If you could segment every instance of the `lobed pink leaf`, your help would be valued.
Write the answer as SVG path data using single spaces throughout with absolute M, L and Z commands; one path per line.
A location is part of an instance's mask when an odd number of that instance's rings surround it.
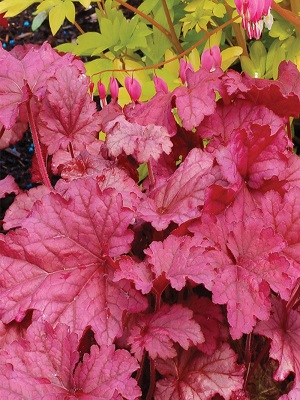
M 279 365 L 273 377 L 276 381 L 283 381 L 292 371 L 295 375 L 294 384 L 291 391 L 288 396 L 283 396 L 282 399 L 296 399 L 295 395 L 300 392 L 300 376 L 299 353 L 300 331 L 300 317 L 299 310 L 291 310 L 288 312 L 285 304 L 287 303 L 278 298 L 272 297 L 272 312 L 270 318 L 266 321 L 260 321 L 255 328 L 254 333 L 262 335 L 271 339 L 270 357 L 279 362 Z
M 219 394 L 226 400 L 230 400 L 232 393 L 237 390 L 242 389 L 243 383 L 244 367 L 237 364 L 237 356 L 231 348 L 228 343 L 224 343 L 215 351 L 213 355 L 207 356 L 192 348 L 187 351 L 182 351 L 175 359 L 161 360 L 159 359 L 155 361 L 155 365 L 158 372 L 165 377 L 157 381 L 155 393 L 155 400 L 179 400 L 183 399 L 204 400 L 211 399 L 214 395 Z
M 118 336 L 122 335 L 122 318 L 124 311 L 137 312 L 145 309 L 147 302 L 137 291 L 131 288 L 129 282 L 123 281 L 117 284 L 112 281 L 113 272 L 105 261 L 107 257 L 117 256 L 129 250 L 133 235 L 127 228 L 132 219 L 133 213 L 122 206 L 121 196 L 112 189 L 107 189 L 101 194 L 97 183 L 91 178 L 72 181 L 66 194 L 68 201 L 57 194 L 49 193 L 34 205 L 31 215 L 25 220 L 23 226 L 27 229 L 13 232 L 5 237 L 1 246 L 0 312 L 3 322 L 7 323 L 14 319 L 21 321 L 28 309 L 36 309 L 41 311 L 51 323 L 63 322 L 71 326 L 74 331 L 81 332 L 90 324 L 99 344 L 110 344 Z
M 298 117 L 300 104 L 300 84 L 299 73 L 295 64 L 283 61 L 280 65 L 278 71 L 278 80 L 270 80 L 253 78 L 246 74 L 240 74 L 234 71 L 230 71 L 223 75 L 222 80 L 231 99 L 236 98 L 236 97 L 246 99 L 256 105 L 263 105 L 282 117 L 287 117 L 291 116 Z
M 4 179 L 0 180 L 0 199 L 5 197 L 7 194 L 12 193 L 17 194 L 20 192 L 20 188 L 19 187 L 12 176 L 11 175 L 7 175 Z
M 174 341 L 186 350 L 192 345 L 204 342 L 204 337 L 198 324 L 193 319 L 193 311 L 178 304 L 172 306 L 164 305 L 157 311 L 154 314 L 142 315 L 137 319 L 135 324 L 131 327 L 128 342 L 131 346 L 131 350 L 137 359 L 141 361 L 144 350 L 148 351 L 149 355 L 152 359 L 159 357 L 163 359 L 172 358 L 176 356 L 176 351 L 174 347 Z
M 243 333 L 250 333 L 256 323 L 256 318 L 264 320 L 268 319 L 271 305 L 269 300 L 270 288 L 281 295 L 284 299 L 289 299 L 293 281 L 288 274 L 289 262 L 280 252 L 286 247 L 282 237 L 275 233 L 271 227 L 266 228 L 262 219 L 254 215 L 232 221 L 231 213 L 229 208 L 228 213 L 228 220 L 221 215 L 216 218 L 206 216 L 201 223 L 199 222 L 189 229 L 210 239 L 210 250 L 203 253 L 203 262 L 213 263 L 218 272 L 212 290 L 214 303 L 221 304 L 227 304 L 227 315 L 228 321 L 231 326 L 230 331 L 232 337 L 236 339 L 241 337 Z
M 131 104 L 124 106 L 124 114 L 126 117 L 126 119 L 132 123 L 136 123 L 143 126 L 152 125 L 164 127 L 166 128 L 170 136 L 174 136 L 177 131 L 176 121 L 172 112 L 172 106 L 173 94 L 169 93 L 159 92 L 153 98 L 148 101 L 144 103 Z
M 149 194 L 141 203 L 139 210 L 140 217 L 152 224 L 155 229 L 160 230 L 164 229 L 173 221 L 180 224 L 199 215 L 200 213 L 199 207 L 203 206 L 205 189 L 212 184 L 216 182 L 215 172 L 213 168 L 213 156 L 199 149 L 193 149 L 175 172 L 167 179 L 163 179 L 156 184 Z
M 152 270 L 158 278 L 163 272 L 173 288 L 179 291 L 186 285 L 186 280 L 191 280 L 199 284 L 204 284 L 207 289 L 211 289 L 212 285 L 212 282 L 216 276 L 216 274 L 212 266 L 205 261 L 203 261 L 205 258 L 203 254 L 205 250 L 202 246 L 198 238 L 193 238 L 188 236 L 182 237 L 178 237 L 171 235 L 162 242 L 155 241 L 150 244 L 149 249 L 144 250 L 144 252 L 148 257 L 148 261 L 152 266 Z
M 139 367 L 137 361 L 125 350 L 119 350 L 115 351 L 114 346 L 104 346 L 99 349 L 96 345 L 92 346 L 89 354 L 84 355 L 82 361 L 79 361 L 78 344 L 78 337 L 74 332 L 70 333 L 68 325 L 60 324 L 54 329 L 49 323 L 40 321 L 32 324 L 28 329 L 24 340 L 17 341 L 7 346 L 0 353 L 0 369 L 2 377 L 0 384 L 0 396 L 10 399 L 30 400 L 35 398 L 52 399 L 65 398 L 72 399 L 101 399 L 106 400 L 115 399 L 115 393 L 121 394 L 125 399 L 134 400 L 141 394 L 136 382 L 130 375 Z M 126 385 L 122 384 L 126 380 Z
M 276 134 L 280 130 L 285 132 L 285 121 L 271 110 L 262 105 L 257 106 L 246 100 L 244 100 L 237 98 L 233 103 L 227 104 L 223 100 L 219 100 L 214 114 L 207 116 L 197 128 L 197 133 L 203 138 L 220 138 L 221 143 L 227 143 L 231 138 L 232 133 L 236 130 L 247 129 L 253 124 L 264 126 L 269 126 L 271 131 L 271 135 Z
M 30 213 L 34 203 L 39 200 L 45 195 L 50 193 L 51 191 L 47 186 L 42 185 L 35 188 L 33 188 L 28 191 L 20 193 L 15 199 L 11 206 L 10 206 L 6 212 L 3 225 L 4 229 L 9 230 L 9 229 L 22 226 L 22 222 Z
M 84 149 L 86 145 L 94 141 L 100 129 L 100 119 L 97 113 L 95 104 L 87 93 L 89 83 L 89 79 L 75 66 L 64 66 L 54 72 L 52 77 L 47 80 L 47 95 L 43 101 L 41 110 L 39 114 L 39 131 L 42 143 L 46 145 L 49 153 L 53 155 L 59 148 L 66 149 L 71 142 L 74 149 L 80 151 Z
M 288 145 L 288 140 L 284 130 L 282 129 L 272 136 L 270 126 L 260 126 L 252 123 L 247 129 L 241 129 L 232 132 L 230 140 L 225 147 L 219 148 L 216 152 L 216 158 L 221 168 L 224 177 L 231 183 L 239 186 L 244 181 L 249 188 L 257 189 L 262 186 L 267 180 L 279 175 L 287 166 L 288 154 L 286 149 Z
M 216 98 L 215 91 L 219 89 L 220 83 L 219 78 L 223 72 L 219 69 L 213 72 L 206 71 L 205 69 L 200 69 L 197 73 L 187 69 L 186 75 L 187 77 L 187 86 L 183 86 L 176 88 L 173 92 L 178 114 L 182 122 L 182 126 L 187 130 L 191 130 L 197 127 L 205 117 L 214 113 L 216 106 Z
M 132 123 L 127 121 L 125 117 L 121 115 L 106 125 L 105 130 L 107 134 L 106 143 L 110 154 L 117 158 L 123 151 L 128 155 L 132 155 L 139 163 L 148 162 L 150 158 L 158 160 L 161 154 L 164 153 L 168 154 L 171 152 L 172 144 L 169 134 L 164 127 L 151 124 L 144 126 L 134 122 Z

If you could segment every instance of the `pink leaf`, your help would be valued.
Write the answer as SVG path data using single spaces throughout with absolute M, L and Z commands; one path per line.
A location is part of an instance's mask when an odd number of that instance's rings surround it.
M 45 314 L 50 323 L 62 322 L 71 325 L 74 331 L 81 332 L 90 324 L 99 344 L 110 344 L 118 336 L 122 335 L 122 316 L 125 311 L 134 312 L 144 310 L 148 303 L 138 292 L 131 288 L 129 282 L 123 281 L 117 284 L 112 281 L 113 272 L 105 261 L 107 257 L 117 256 L 129 250 L 133 236 L 131 231 L 127 229 L 133 214 L 129 209 L 122 207 L 121 195 L 116 193 L 113 189 L 106 189 L 102 194 L 92 177 L 84 180 L 75 180 L 69 184 L 68 200 L 52 193 L 45 196 L 35 204 L 31 215 L 25 220 L 23 226 L 27 229 L 13 232 L 5 237 L 5 241 L 0 246 L 2 256 L 0 260 L 1 277 L 0 288 L 1 295 L 0 304 L 0 313 L 4 322 L 9 322 L 14 319 L 21 321 L 28 309 L 36 309 Z M 88 307 L 89 313 L 84 312 Z
M 195 239 L 188 236 L 182 237 L 170 236 L 162 242 L 152 242 L 149 248 L 143 252 L 148 255 L 148 262 L 152 265 L 152 269 L 157 278 L 164 273 L 173 288 L 179 291 L 186 285 L 186 280 L 188 279 L 199 284 L 204 284 L 206 288 L 211 289 L 213 279 L 217 276 L 212 266 L 203 261 L 204 257 L 203 258 L 204 249 L 199 242 L 199 239 Z
M 168 358 L 172 358 L 176 356 L 176 351 L 174 347 L 174 342 L 177 342 L 182 347 L 187 350 L 193 343 L 195 345 L 204 341 L 204 337 L 198 324 L 193 319 L 193 314 L 191 310 L 178 304 L 171 306 L 163 305 L 160 310 L 153 314 L 141 316 L 137 320 L 135 325 L 132 326 L 128 342 L 131 346 L 131 350 L 137 359 L 141 361 L 144 350 L 148 351 L 149 355 L 152 359 L 159 357 L 164 359 Z
M 0 46 L 0 62 L 1 66 L 0 77 L 0 120 L 6 129 L 11 129 L 16 121 L 19 114 L 19 106 L 28 99 L 28 94 L 24 86 L 25 76 L 24 68 L 21 61 L 17 60 Z
M 75 66 L 64 66 L 57 70 L 52 78 L 47 81 L 47 95 L 43 102 L 39 117 L 40 122 L 39 129 L 41 140 L 47 147 L 50 154 L 56 152 L 59 148 L 66 149 L 71 142 L 74 150 L 83 150 L 85 146 L 95 140 L 97 134 L 100 129 L 100 120 L 97 114 L 95 104 L 87 93 L 88 89 L 89 79 L 82 74 Z
M 190 297 L 188 301 L 184 304 L 193 311 L 195 321 L 199 324 L 204 335 L 205 341 L 197 345 L 197 348 L 203 352 L 208 355 L 213 355 L 213 354 L 222 342 L 228 338 L 228 331 L 224 324 L 224 318 L 222 314 L 221 306 L 215 304 L 209 299 L 205 297 L 195 297 Z
M 0 180 L 0 199 L 5 197 L 7 194 L 12 193 L 17 194 L 20 192 L 20 188 L 19 187 L 16 183 L 13 177 L 14 176 L 9 175 L 4 178 L 5 179 Z
M 288 299 L 291 291 L 292 281 L 287 273 L 289 264 L 286 258 L 278 254 L 284 249 L 285 245 L 280 236 L 275 234 L 271 227 L 265 229 L 263 220 L 258 217 L 248 217 L 244 216 L 243 220 L 238 220 L 231 223 L 230 211 L 227 219 L 221 216 L 217 218 L 207 217 L 201 223 L 196 223 L 192 230 L 203 235 L 209 239 L 211 249 L 204 253 L 203 260 L 214 264 L 218 271 L 212 290 L 214 303 L 221 304 L 227 304 L 228 321 L 231 326 L 230 332 L 233 338 L 240 338 L 243 333 L 250 333 L 256 323 L 256 318 L 264 320 L 268 319 L 270 311 L 270 288 L 279 293 L 283 298 Z
M 273 135 L 280 130 L 285 130 L 285 121 L 273 112 L 262 105 L 257 106 L 248 101 L 239 99 L 235 99 L 234 103 L 226 104 L 225 105 L 223 100 L 218 100 L 216 110 L 214 114 L 204 118 L 204 119 L 197 129 L 197 133 L 203 138 L 220 138 L 221 143 L 227 143 L 230 139 L 233 132 L 238 129 L 247 129 L 254 123 L 258 125 L 268 125 L 271 130 L 271 135 Z
M 274 229 L 276 233 L 280 234 L 288 245 L 283 250 L 283 254 L 289 259 L 290 265 L 287 272 L 296 278 L 299 276 L 300 266 L 300 208 L 299 204 L 300 188 L 294 187 L 285 194 L 283 198 L 276 192 L 270 192 L 266 194 L 261 206 L 263 211 L 266 222 L 270 224 Z
M 6 212 L 4 220 L 4 226 L 3 224 L 4 229 L 9 230 L 9 229 L 22 226 L 23 221 L 31 211 L 33 205 L 36 201 L 41 199 L 44 195 L 50 193 L 50 189 L 43 185 L 38 187 L 30 189 L 30 190 L 19 194 L 15 199 L 15 200 Z
M 125 256 L 122 259 L 118 260 L 118 267 L 119 269 L 115 272 L 114 277 L 114 281 L 118 282 L 123 279 L 125 279 L 133 282 L 137 290 L 140 290 L 144 295 L 150 292 L 153 286 L 153 275 L 150 266 L 144 262 L 135 263 L 131 257 Z
M 148 101 L 144 103 L 138 103 L 134 105 L 130 104 L 124 107 L 124 112 L 126 119 L 132 123 L 134 122 L 140 125 L 146 126 L 152 124 L 156 126 L 161 126 L 166 128 L 170 136 L 174 136 L 177 132 L 177 128 L 174 116 L 172 112 L 172 104 L 173 94 L 171 93 L 161 91 L 156 94 L 153 98 Z
M 209 72 L 204 69 L 200 69 L 199 71 L 195 72 L 188 70 L 186 74 L 187 76 L 187 87 L 183 86 L 175 89 L 173 92 L 179 117 L 181 118 L 182 124 L 185 129 L 191 130 L 197 127 L 205 117 L 214 113 L 216 107 L 215 94 L 215 90 L 218 90 L 220 84 L 218 81 L 222 71 L 218 69 L 214 72 Z
M 242 389 L 243 381 L 244 367 L 237 365 L 237 356 L 226 342 L 224 343 L 210 356 L 202 354 L 194 349 L 181 352 L 179 356 L 171 360 L 155 360 L 156 369 L 165 377 L 156 383 L 155 400 L 179 400 L 183 399 L 204 400 L 210 399 L 216 394 L 220 394 L 225 400 L 229 400 L 234 391 Z
M 242 75 L 234 71 L 231 71 L 226 74 L 222 78 L 228 93 L 232 98 L 236 97 L 243 98 L 250 101 L 256 105 L 263 105 L 282 117 L 287 117 L 291 116 L 298 117 L 300 104 L 300 84 L 299 73 L 295 64 L 291 62 L 282 62 L 279 67 L 278 74 L 278 80 L 271 81 L 271 80 L 253 78 L 246 74 Z
M 130 375 L 139 367 L 137 363 L 126 350 L 114 350 L 114 346 L 104 346 L 99 349 L 96 345 L 91 347 L 90 354 L 85 354 L 79 364 L 78 339 L 76 333 L 70 333 L 68 326 L 60 324 L 54 329 L 46 322 L 34 322 L 28 330 L 24 340 L 7 345 L 0 355 L 1 364 L 0 368 L 2 377 L 0 384 L 0 393 L 3 398 L 13 393 L 15 399 L 24 399 L 43 398 L 47 399 L 62 398 L 74 399 L 78 398 L 87 399 L 115 399 L 116 392 L 122 395 L 125 399 L 134 400 L 141 394 L 136 382 Z
M 273 377 L 275 380 L 282 381 L 288 376 L 290 372 L 295 373 L 295 378 L 293 388 L 287 399 L 296 399 L 295 394 L 300 391 L 300 377 L 299 354 L 300 328 L 300 315 L 298 310 L 292 310 L 287 313 L 286 303 L 279 299 L 273 297 L 272 306 L 272 312 L 270 318 L 266 321 L 259 322 L 255 328 L 255 333 L 260 334 L 271 339 L 270 357 L 279 362 L 279 366 Z
M 205 189 L 216 181 L 213 168 L 213 157 L 209 154 L 199 149 L 193 149 L 182 164 L 167 180 L 163 179 L 158 183 L 141 204 L 139 211 L 140 217 L 149 222 L 158 230 L 163 230 L 173 221 L 180 224 L 201 214 L 198 207 L 203 206 Z
M 240 185 L 243 181 L 251 188 L 257 189 L 263 185 L 267 180 L 279 175 L 287 166 L 288 154 L 286 150 L 288 145 L 288 141 L 284 130 L 280 130 L 276 134 L 272 135 L 269 126 L 261 126 L 253 124 L 246 129 L 238 130 L 232 132 L 230 139 L 226 147 L 218 149 L 216 153 L 217 160 L 221 167 L 224 177 L 233 184 Z
M 157 161 L 163 152 L 167 154 L 171 153 L 172 144 L 170 137 L 165 127 L 152 125 L 152 124 L 145 126 L 140 125 L 134 122 L 132 123 L 128 122 L 123 115 L 117 118 L 106 125 L 105 130 L 107 134 L 106 143 L 110 154 L 116 157 L 120 155 L 124 151 L 126 155 L 131 155 L 140 163 L 147 162 L 151 157 Z

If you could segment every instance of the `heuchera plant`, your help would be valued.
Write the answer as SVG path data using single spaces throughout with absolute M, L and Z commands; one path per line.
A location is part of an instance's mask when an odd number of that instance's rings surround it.
M 278 363 L 274 372 L 274 381 L 283 381 L 292 373 L 290 386 L 279 399 L 296 399 L 300 389 L 299 351 L 300 319 L 299 303 L 300 243 L 300 160 L 293 152 L 289 129 L 289 117 L 297 117 L 300 111 L 300 75 L 295 65 L 285 62 L 280 64 L 278 81 L 255 79 L 231 70 L 225 73 L 219 68 L 215 48 L 212 62 L 202 59 L 205 66 L 196 71 L 186 66 L 182 85 L 170 92 L 161 78 L 155 78 L 156 95 L 147 103 L 139 102 L 135 81 L 127 81 L 133 101 L 122 108 L 115 97 L 106 105 L 98 112 L 91 97 L 89 79 L 85 76 L 83 63 L 70 54 L 60 55 L 46 45 L 17 47 L 10 53 L 0 48 L 0 96 L 1 148 L 19 140 L 29 124 L 36 149 L 32 177 L 42 185 L 22 193 L 10 176 L 0 182 L 0 196 L 14 192 L 16 199 L 4 216 L 3 226 L 7 233 L 0 235 L 0 377 L 0 398 L 23 399 L 202 399 L 246 400 L 251 396 L 251 377 L 267 355 Z M 52 173 L 61 176 L 55 186 L 50 185 Z M 97 140 L 100 129 L 106 134 L 106 141 Z M 146 168 L 148 173 L 140 180 L 138 172 Z

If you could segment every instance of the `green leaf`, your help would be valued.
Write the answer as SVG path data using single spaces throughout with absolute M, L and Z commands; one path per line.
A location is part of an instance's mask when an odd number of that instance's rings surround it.
M 274 38 L 279 38 L 281 41 L 291 36 L 294 32 L 294 28 L 292 24 L 291 24 L 287 21 L 283 19 L 279 20 L 281 21 L 274 21 L 274 22 L 271 29 L 269 33 L 270 36 Z
M 102 41 L 102 36 L 100 33 L 94 32 L 87 32 L 77 37 L 77 43 L 78 43 L 73 52 L 75 54 L 79 56 L 86 55 L 88 56 L 92 54 Z M 104 42 L 104 49 L 106 49 L 107 48 L 105 44 Z
M 265 48 L 265 47 L 261 41 L 257 40 L 258 41 L 254 41 L 250 49 L 250 57 L 254 65 L 255 69 L 255 70 L 258 74 L 258 76 L 256 77 L 262 78 L 264 75 L 266 70 L 266 66 L 267 52 Z
M 62 25 L 65 19 L 65 13 L 64 4 L 61 2 L 49 10 L 49 22 L 51 31 L 54 36 Z
M 2 13 L 6 12 L 6 17 L 12 17 L 17 15 L 35 3 L 36 3 L 36 0 L 2 0 L 0 4 L 0 13 Z
M 34 17 L 34 18 L 32 22 L 32 26 L 31 27 L 33 32 L 37 30 L 48 17 L 48 13 L 47 11 L 43 11 L 39 13 Z

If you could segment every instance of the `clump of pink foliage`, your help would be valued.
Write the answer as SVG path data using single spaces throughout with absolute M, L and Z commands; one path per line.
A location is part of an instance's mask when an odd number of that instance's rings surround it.
M 250 350 L 253 336 L 270 344 L 269 357 L 278 362 L 273 379 L 282 382 L 293 372 L 294 380 L 289 393 L 281 395 L 280 400 L 294 399 L 300 391 L 299 351 L 300 315 L 298 302 L 300 266 L 300 161 L 293 151 L 288 129 L 289 117 L 297 117 L 300 111 L 300 74 L 294 64 L 281 63 L 277 81 L 260 80 L 232 71 L 224 73 L 218 68 L 185 71 L 185 83 L 170 93 L 164 83 L 156 78 L 157 94 L 147 102 L 134 101 L 122 108 L 115 98 L 99 112 L 89 93 L 89 79 L 85 76 L 83 63 L 69 54 L 61 56 L 45 44 L 40 47 L 18 47 L 10 53 L 0 48 L 0 149 L 19 140 L 29 124 L 35 144 L 34 177 L 42 185 L 22 193 L 10 176 L 0 182 L 0 196 L 15 192 L 16 199 L 4 216 L 3 226 L 7 233 L 0 235 L 0 390 L 1 398 L 20 399 L 173 399 L 248 399 L 248 382 L 256 361 Z M 149 173 L 140 182 L 137 167 L 143 163 Z M 245 340 L 247 345 L 242 353 L 238 353 L 235 344 Z M 50 179 L 53 172 L 62 178 L 52 188 Z M 98 141 L 99 130 L 106 132 L 106 142 Z

